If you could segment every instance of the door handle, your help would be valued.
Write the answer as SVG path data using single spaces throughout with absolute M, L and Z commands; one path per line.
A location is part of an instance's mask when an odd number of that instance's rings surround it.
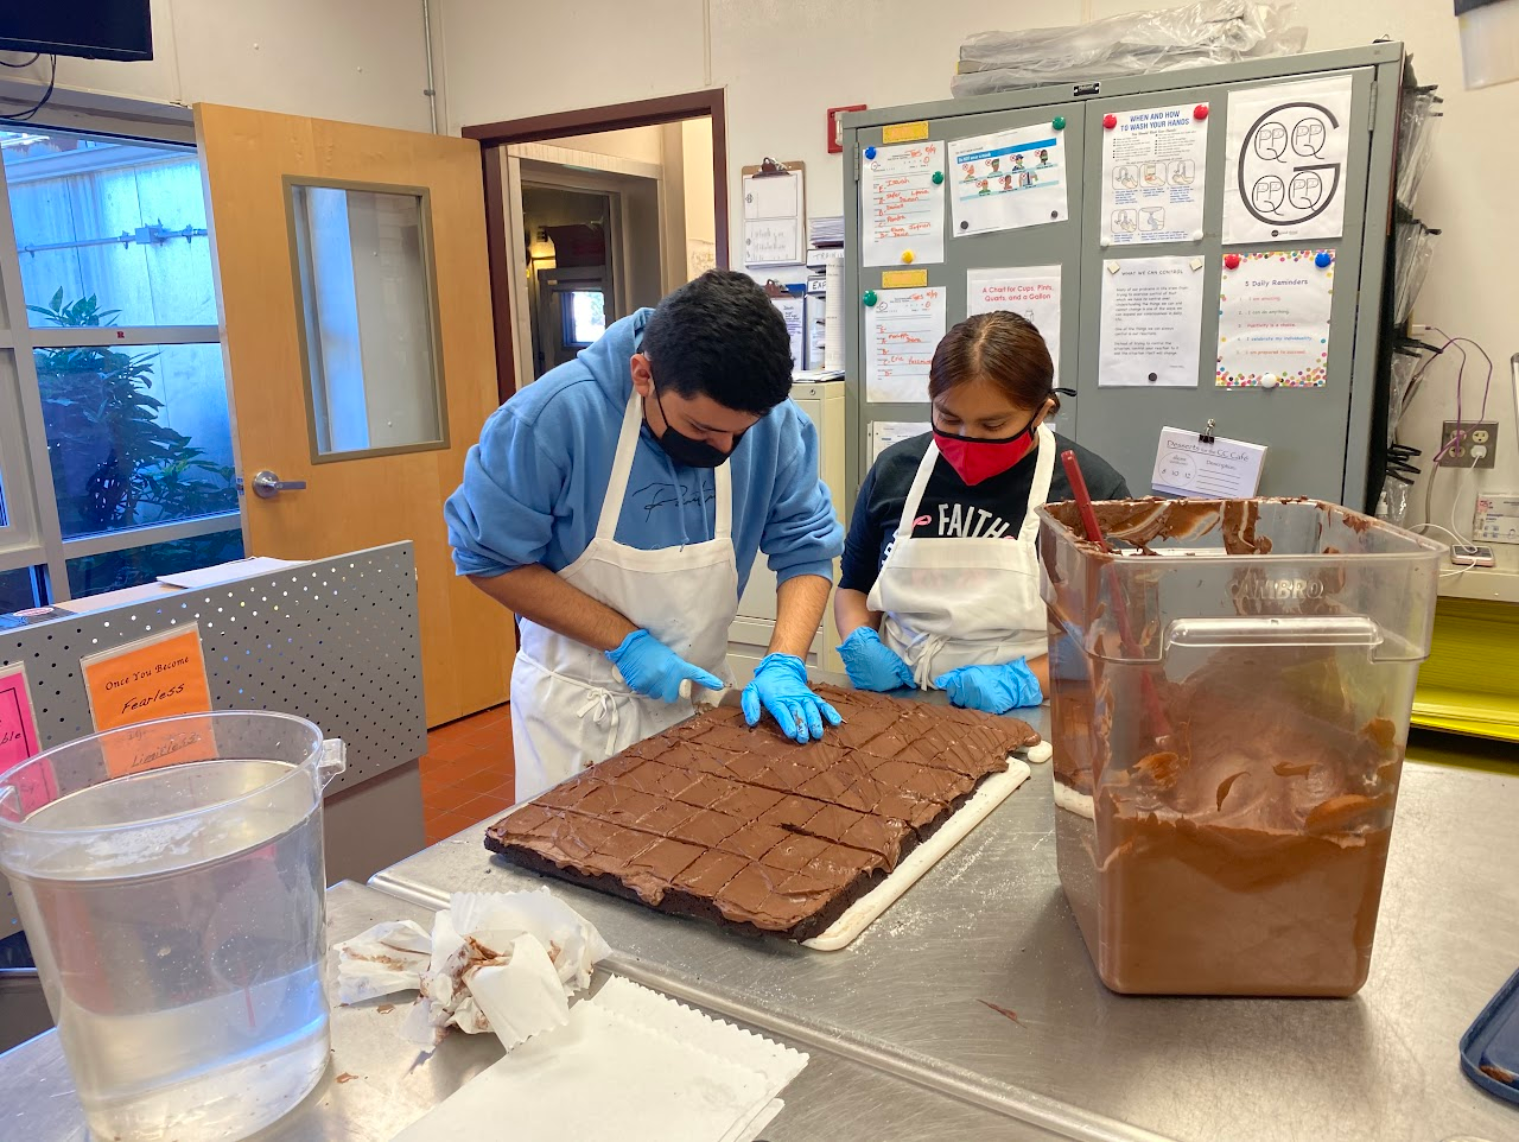
M 265 499 L 275 497 L 282 491 L 304 490 L 307 486 L 306 481 L 283 481 L 271 470 L 262 470 L 253 475 L 251 483 L 254 494 Z M 243 490 L 243 481 L 240 476 L 238 483 L 239 491 Z

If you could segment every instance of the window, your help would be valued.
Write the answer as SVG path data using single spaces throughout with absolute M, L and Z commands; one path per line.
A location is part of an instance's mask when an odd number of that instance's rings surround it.
M 157 575 L 241 556 L 242 545 L 229 416 L 200 166 L 193 146 L 30 128 L 0 134 L 0 453 L 0 577 L 25 576 L 33 593 L 51 588 L 55 601 L 149 581 Z M 0 599 L 0 612 L 23 591 L 15 586 Z
M 604 293 L 600 291 L 577 290 L 562 295 L 562 311 L 565 323 L 564 340 L 567 345 L 588 345 L 600 339 L 606 329 Z
M 444 404 L 435 343 L 436 320 L 426 192 L 316 185 L 290 181 L 289 204 L 314 459 L 350 457 L 355 453 L 447 447 Z

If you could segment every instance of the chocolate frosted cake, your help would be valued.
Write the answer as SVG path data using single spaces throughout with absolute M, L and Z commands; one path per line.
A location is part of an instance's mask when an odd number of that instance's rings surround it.
M 1038 743 L 1039 735 L 1023 721 L 821 686 L 820 692 L 846 720 L 821 740 L 802 747 L 784 738 L 770 721 L 748 729 L 738 709 L 723 707 L 700 714 L 581 773 L 524 804 L 487 830 L 486 846 L 522 867 L 626 897 L 670 913 L 707 917 L 733 927 L 805 940 L 820 933 L 956 810 L 988 776 L 1005 771 L 1009 752 Z

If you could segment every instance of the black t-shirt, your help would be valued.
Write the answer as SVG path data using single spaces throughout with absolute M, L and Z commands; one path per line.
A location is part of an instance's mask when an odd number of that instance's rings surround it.
M 937 460 L 921 501 L 913 533 L 915 537 L 993 538 L 1005 535 L 1014 540 L 1027 512 L 1038 452 L 1034 449 L 1014 467 L 973 486 L 966 485 L 942 456 Z M 869 593 L 892 547 L 907 495 L 933 435 L 928 432 L 891 446 L 880 455 L 860 486 L 841 564 L 840 587 Z M 1128 499 L 1131 495 L 1122 476 L 1102 458 L 1065 437 L 1055 433 L 1057 455 L 1046 502 L 1061 502 L 1074 498 L 1059 453 L 1074 449 L 1093 500 Z

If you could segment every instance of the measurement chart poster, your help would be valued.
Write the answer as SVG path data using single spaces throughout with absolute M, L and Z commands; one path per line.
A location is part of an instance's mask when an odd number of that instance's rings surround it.
M 867 359 L 866 392 L 868 402 L 902 402 L 919 403 L 928 401 L 928 376 L 934 352 L 946 329 L 946 291 L 938 286 L 918 289 L 879 290 L 876 304 L 865 308 L 865 335 Z
M 1060 378 L 1059 355 L 1061 335 L 1061 265 L 973 269 L 967 271 L 967 316 L 996 311 L 1009 311 L 1025 317 L 1041 334 L 1049 351 L 1056 378 Z
M 1203 222 L 1208 119 L 1195 117 L 1195 108 L 1201 104 L 1115 112 L 1116 126 L 1103 130 L 1103 201 L 1100 219 L 1100 244 L 1107 247 L 1150 243 L 1200 241 L 1204 237 Z
M 953 233 L 957 236 L 970 236 L 1064 220 L 1068 217 L 1063 134 L 1047 124 L 955 140 L 950 144 Z
M 198 623 L 176 625 L 161 633 L 80 660 L 95 730 L 101 732 L 162 718 L 211 712 L 210 694 Z M 106 766 L 113 776 L 214 756 L 214 746 L 209 725 L 192 722 L 187 725 L 145 731 L 110 741 L 105 752 Z
M 1098 385 L 1104 387 L 1196 387 L 1198 383 L 1203 295 L 1202 257 L 1168 257 L 1164 258 L 1134 258 L 1104 263 Z
M 867 148 L 872 154 L 862 157 L 861 212 L 863 231 L 862 265 L 866 267 L 897 266 L 908 262 L 930 264 L 944 261 L 944 145 L 936 140 Z
M 1352 76 L 1344 75 L 1328 79 L 1229 93 L 1222 239 L 1224 244 L 1339 238 L 1343 232 Z

